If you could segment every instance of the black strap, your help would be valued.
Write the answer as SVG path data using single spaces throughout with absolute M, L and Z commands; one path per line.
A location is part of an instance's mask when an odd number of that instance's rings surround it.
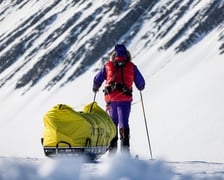
M 115 65 L 115 71 L 113 75 L 112 79 L 110 83 L 113 83 L 114 82 L 117 75 L 118 69 Z
M 124 85 L 123 71 L 124 68 L 126 64 L 126 61 L 122 61 L 125 62 L 123 64 L 119 66 L 118 64 L 117 66 L 117 62 L 118 61 L 114 60 L 113 61 L 115 67 L 115 71 L 111 81 L 111 83 L 114 83 L 115 81 L 115 79 L 117 75 L 118 70 L 121 70 L 121 81 Z
M 123 68 L 124 70 L 124 66 L 122 66 L 121 69 L 121 82 L 125 85 L 123 72 L 124 72 Z

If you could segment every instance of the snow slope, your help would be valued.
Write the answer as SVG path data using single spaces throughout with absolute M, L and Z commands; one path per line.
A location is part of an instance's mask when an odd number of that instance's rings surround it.
M 224 138 L 222 117 L 223 113 L 222 109 L 224 100 L 222 79 L 224 71 L 222 70 L 223 62 L 216 52 L 215 44 L 213 45 L 214 49 L 210 48 L 215 35 L 214 31 L 206 39 L 205 43 L 196 46 L 190 51 L 176 56 L 172 56 L 172 52 L 155 52 L 153 56 L 143 56 L 138 59 L 152 59 L 159 62 L 166 59 L 166 63 L 162 64 L 153 71 L 155 67 L 148 65 L 147 67 L 142 63 L 136 60 L 136 62 L 146 78 L 147 84 L 146 88 L 143 92 L 143 96 L 153 153 L 155 158 L 164 158 L 176 161 L 189 161 L 193 160 L 219 162 L 224 162 L 222 138 Z M 25 95 L 21 96 L 19 91 L 9 91 L 3 87 L 1 91 L 1 103 L 3 108 L 0 109 L 2 117 L 5 117 L 1 121 L 1 134 L 0 138 L 4 145 L 1 149 L 1 155 L 6 156 L 18 156 L 43 157 L 40 141 L 43 129 L 42 119 L 44 114 L 54 105 L 60 103 L 68 104 L 72 106 L 77 110 L 81 110 L 84 105 L 92 101 L 93 97 L 91 90 L 93 77 L 95 72 L 91 70 L 67 86 L 55 89 L 50 92 L 43 91 L 37 86 Z M 130 120 L 131 130 L 131 149 L 134 154 L 138 154 L 142 157 L 149 158 L 149 153 L 139 92 L 135 88 L 134 98 Z M 97 95 L 97 101 L 101 107 L 105 106 L 103 99 L 103 93 L 100 91 Z
M 175 43 L 167 51 L 160 48 L 166 43 L 170 36 L 156 39 L 147 46 L 147 39 L 142 38 L 147 32 L 146 30 L 153 25 L 153 19 L 142 25 L 142 29 L 128 45 L 128 49 L 133 53 L 133 62 L 137 64 L 145 77 L 147 83 L 146 88 L 143 92 L 144 103 L 152 148 L 153 156 L 156 159 L 162 159 L 173 162 L 178 161 L 179 163 L 174 163 L 174 171 L 169 168 L 165 167 L 163 171 L 171 171 L 170 178 L 183 174 L 189 175 L 189 180 L 194 174 L 195 167 L 203 167 L 196 172 L 203 177 L 211 165 L 212 169 L 210 175 L 222 175 L 224 158 L 223 152 L 224 148 L 223 140 L 224 138 L 224 123 L 223 121 L 224 113 L 223 109 L 224 105 L 224 88 L 223 81 L 224 73 L 223 69 L 224 65 L 223 56 L 219 50 L 221 43 L 219 40 L 222 30 L 221 26 L 210 31 L 205 37 L 201 37 L 201 40 L 195 43 L 186 51 L 176 54 L 175 48 L 181 39 Z M 35 179 L 48 177 L 53 179 L 65 171 L 58 172 L 59 166 L 56 162 L 53 170 L 42 175 L 40 174 L 42 163 L 45 164 L 44 157 L 40 141 L 43 130 L 43 114 L 56 104 L 61 103 L 69 104 L 77 110 L 81 110 L 83 105 L 87 104 L 93 100 L 92 85 L 92 80 L 96 69 L 102 67 L 102 61 L 98 60 L 83 74 L 73 81 L 62 86 L 57 85 L 49 91 L 43 89 L 63 68 L 59 67 L 51 71 L 40 81 L 28 91 L 24 94 L 24 89 L 20 89 L 14 90 L 13 88 L 23 73 L 23 70 L 16 72 L 20 75 L 14 77 L 5 85 L 1 87 L 0 96 L 0 141 L 2 144 L 0 149 L 1 161 L 0 169 L 4 169 L 7 167 L 18 170 L 18 178 L 34 176 Z M 149 159 L 149 153 L 139 92 L 134 88 L 134 98 L 130 120 L 131 132 L 131 152 L 133 155 L 138 154 L 141 159 Z M 18 61 L 0 76 L 4 79 L 7 75 L 7 71 L 13 74 L 15 69 L 21 65 L 24 61 Z M 142 161 L 131 162 L 129 162 L 134 164 L 133 168 L 140 169 L 144 167 L 151 169 L 151 165 L 146 164 Z M 105 106 L 102 90 L 97 94 L 97 101 L 101 108 Z M 114 175 L 107 173 L 105 175 L 93 177 L 87 174 L 89 179 L 99 179 Z M 4 32 L 13 27 L 13 23 L 10 20 L 8 26 L 4 25 Z M 78 65 L 76 65 L 67 72 L 66 78 L 70 76 Z M 30 60 L 28 65 L 23 67 L 27 72 L 34 62 Z M 200 3 L 195 1 L 194 7 L 198 10 L 202 7 Z M 182 20 L 189 19 L 192 12 L 191 10 Z M 23 157 L 39 158 L 37 160 L 28 160 Z M 9 157 L 22 157 L 22 159 L 13 160 Z M 137 173 L 138 179 L 143 179 L 142 174 Z M 43 54 L 39 54 L 33 59 L 37 59 Z M 122 168 L 117 175 L 122 176 Z M 127 159 L 127 163 L 122 163 L 121 167 L 129 163 Z M 165 173 L 161 175 L 163 178 L 168 175 Z M 107 165 L 112 168 L 111 164 L 116 163 L 116 161 Z M 72 173 L 67 165 L 68 173 Z M 116 169 L 109 172 L 115 174 Z M 188 38 L 187 33 L 182 38 Z M 12 173 L 5 173 L 7 177 Z M 179 20 L 176 26 L 182 23 Z M 82 163 L 77 165 L 78 170 Z M 154 164 L 152 168 L 158 169 Z M 54 21 L 56 25 L 60 21 Z M 188 163 L 180 163 L 186 160 Z M 203 161 L 201 164 L 195 161 Z M 156 176 L 152 171 L 152 177 Z M 129 175 L 131 179 L 135 175 Z M 13 19 L 10 15 L 6 17 Z M 50 159 L 45 161 L 51 163 Z M 32 173 L 26 175 L 27 171 Z M 155 10 L 160 5 L 156 5 Z M 32 13 L 27 10 L 27 14 Z M 170 34 L 175 33 L 170 30 Z M 162 166 L 165 164 L 158 162 Z M 204 4 L 209 1 L 203 1 Z M 71 175 L 65 175 L 67 178 Z M 94 170 L 90 170 L 92 174 Z M 42 6 L 41 1 L 39 5 Z

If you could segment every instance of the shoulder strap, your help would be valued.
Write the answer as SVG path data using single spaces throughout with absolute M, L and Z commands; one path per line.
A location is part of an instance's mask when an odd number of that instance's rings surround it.
M 115 82 L 114 81 L 117 75 L 118 70 L 115 66 L 115 71 L 112 78 L 111 82 Z
M 124 79 L 124 75 L 122 74 L 124 74 L 124 70 L 123 69 L 125 65 L 121 67 L 121 80 L 124 85 L 125 85 Z
M 121 65 L 117 65 L 116 63 L 118 62 L 115 60 L 113 60 L 114 66 L 115 66 L 115 70 L 114 74 L 112 78 L 112 81 L 110 82 L 114 82 L 115 79 L 117 75 L 118 70 L 121 69 L 121 80 L 124 85 L 123 69 L 126 64 L 126 61 L 123 61 L 125 62 Z

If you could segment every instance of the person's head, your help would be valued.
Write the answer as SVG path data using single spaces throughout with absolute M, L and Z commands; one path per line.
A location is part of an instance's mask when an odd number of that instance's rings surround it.
M 115 53 L 115 59 L 117 57 L 121 58 L 125 58 L 126 60 L 127 56 L 126 50 L 127 51 L 125 46 L 121 44 L 117 44 L 117 46 L 116 44 L 114 49 Z
M 120 61 L 125 60 L 131 61 L 131 55 L 130 53 L 123 44 L 116 44 L 112 53 L 111 52 L 111 56 L 110 59 L 112 60 L 116 60 Z

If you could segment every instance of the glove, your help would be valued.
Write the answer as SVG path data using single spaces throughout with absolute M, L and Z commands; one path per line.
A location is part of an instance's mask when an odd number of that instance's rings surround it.
M 144 90 L 145 86 L 139 86 L 138 89 L 139 90 L 141 91 Z
M 96 92 L 94 93 L 98 92 L 99 88 L 94 86 L 92 90 L 94 91 L 92 92 Z

